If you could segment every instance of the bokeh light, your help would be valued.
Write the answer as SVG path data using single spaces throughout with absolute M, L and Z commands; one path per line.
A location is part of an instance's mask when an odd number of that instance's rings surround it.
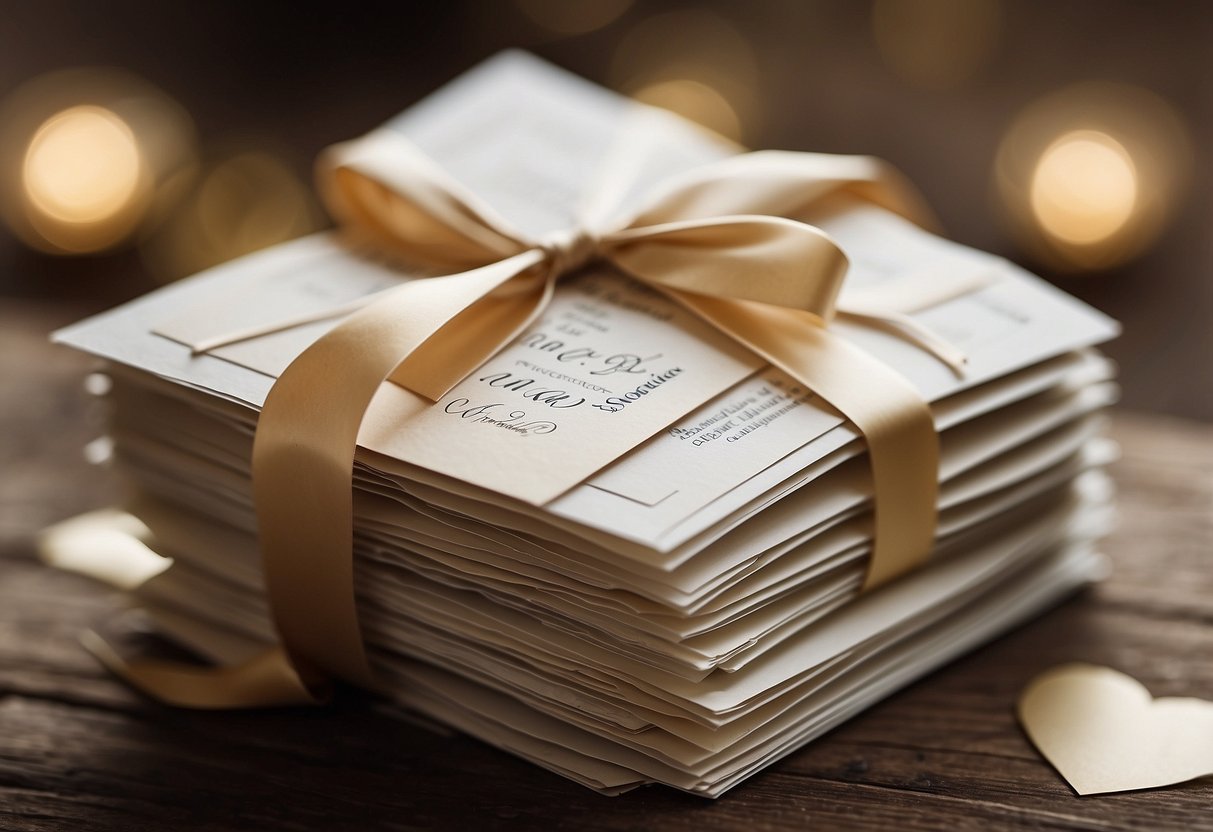
M 143 173 L 143 165 L 137 141 L 129 126 L 111 110 L 91 105 L 79 105 L 49 118 L 36 132 L 30 142 L 22 168 L 23 189 L 33 208 L 49 218 L 66 223 L 93 223 L 106 220 L 119 213 L 136 196 Z
M 891 71 L 911 85 L 930 90 L 954 89 L 980 72 L 989 62 L 995 53 L 1000 36 L 1003 15 L 1000 0 L 875 0 L 872 15 L 873 36 L 882 58 Z
M 613 86 L 647 103 L 667 108 L 735 140 L 754 130 L 761 116 L 758 65 L 752 46 L 737 26 L 719 14 L 703 9 L 684 9 L 654 15 L 638 23 L 621 39 L 612 59 L 610 76 Z
M 1077 130 L 1062 135 L 1045 149 L 1033 174 L 1029 195 L 1031 210 L 1045 232 L 1068 244 L 1094 245 L 1112 238 L 1131 218 L 1138 201 L 1138 186 L 1136 168 L 1130 155 L 1116 139 L 1105 133 L 1092 130 Z
M 569 36 L 583 34 L 599 29 L 613 22 L 624 14 L 633 5 L 633 0 L 516 0 L 518 6 L 530 19 L 544 28 L 557 34 Z
M 173 280 L 252 252 L 308 233 L 319 227 L 320 213 L 310 189 L 279 154 L 255 146 L 227 152 L 207 167 L 198 184 L 158 232 L 144 244 L 143 253 L 151 271 L 161 280 Z
M 1182 201 L 1192 163 L 1192 148 L 1184 123 L 1172 107 L 1148 89 L 1120 84 L 1086 83 L 1064 89 L 1034 102 L 1017 117 L 1001 142 L 995 168 L 995 185 L 1011 229 L 1028 253 L 1055 269 L 1089 273 L 1110 268 L 1141 254 L 1155 242 Z
M 740 139 L 741 127 L 739 117 L 730 102 L 717 90 L 700 82 L 687 79 L 671 79 L 652 83 L 635 91 L 632 96 L 640 102 L 669 110 L 698 123 L 722 135 L 735 140 Z
M 88 254 L 123 245 L 155 224 L 176 195 L 164 187 L 170 179 L 182 180 L 194 168 L 195 148 L 192 124 L 181 108 L 158 89 L 131 74 L 109 69 L 77 69 L 48 74 L 28 83 L 7 99 L 0 111 L 0 211 L 10 228 L 31 247 L 58 254 Z

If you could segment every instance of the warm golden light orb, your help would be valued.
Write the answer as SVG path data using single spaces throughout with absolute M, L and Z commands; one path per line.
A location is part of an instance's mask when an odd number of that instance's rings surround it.
M 619 42 L 612 59 L 610 74 L 612 86 L 643 102 L 665 108 L 698 122 L 733 140 L 738 140 L 760 121 L 760 70 L 755 51 L 743 31 L 730 19 L 709 10 L 686 8 L 656 14 L 634 24 Z
M 136 137 L 125 121 L 107 108 L 89 105 L 80 105 L 64 110 L 45 121 L 30 141 L 22 167 L 22 184 L 30 207 L 51 219 L 70 224 L 94 224 L 112 220 L 138 195 L 143 165 Z
M 314 220 L 309 190 L 282 160 L 265 151 L 249 150 L 235 155 L 216 166 L 204 179 L 197 196 L 199 227 L 206 240 L 223 259 L 228 259 L 294 238 L 312 229 Z
M 301 236 L 316 229 L 320 214 L 310 190 L 280 155 L 265 148 L 247 147 L 232 150 L 207 165 L 196 186 L 157 232 L 143 244 L 141 251 L 153 274 L 165 281 L 177 279 L 260 249 Z
M 1055 269 L 1074 272 L 1098 272 L 1112 268 L 1144 253 L 1157 239 L 1178 208 L 1189 183 L 1192 160 L 1191 142 L 1182 116 L 1156 94 L 1137 86 L 1089 82 L 1061 89 L 1030 104 L 1011 123 L 998 149 L 993 181 L 1012 233 L 1028 254 Z
M 89 255 L 127 245 L 154 228 L 181 193 L 166 186 L 170 179 L 184 184 L 195 163 L 195 142 L 192 124 L 186 112 L 162 91 L 134 75 L 109 68 L 95 67 L 62 70 L 31 79 L 0 102 L 0 218 L 30 247 L 58 255 Z
M 687 79 L 672 79 L 652 83 L 636 91 L 633 97 L 640 102 L 669 110 L 698 123 L 732 140 L 739 140 L 741 132 L 741 125 L 737 113 L 727 99 L 718 91 L 704 83 Z
M 1095 245 L 1111 238 L 1124 228 L 1137 208 L 1139 195 L 1138 174 L 1133 160 L 1123 145 L 1107 133 L 1094 130 L 1075 130 L 1062 135 L 1044 150 L 1033 174 L 1029 194 L 1031 209 L 1044 232 L 1066 243 L 1078 245 Z

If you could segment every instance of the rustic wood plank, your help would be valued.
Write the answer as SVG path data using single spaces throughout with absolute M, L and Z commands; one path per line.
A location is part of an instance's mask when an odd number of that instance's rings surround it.
M 1125 455 L 1114 471 L 1121 488 L 1122 525 L 1106 546 L 1117 567 L 1111 580 L 896 695 L 713 803 L 656 787 L 609 800 L 465 737 L 439 733 L 391 716 L 372 698 L 351 691 L 330 709 L 218 715 L 172 710 L 147 701 L 103 673 L 76 643 L 77 633 L 121 608 L 117 596 L 82 579 L 43 568 L 33 557 L 33 537 L 45 523 L 114 501 L 117 486 L 105 471 L 84 466 L 78 449 L 100 426 L 78 384 L 88 360 L 44 344 L 44 333 L 74 313 L 28 304 L 0 312 L 0 606 L 0 828 L 17 830 L 242 829 L 585 829 L 598 830 L 961 829 L 1125 830 L 1213 829 L 1213 781 L 1148 792 L 1078 799 L 1031 747 L 1014 720 L 1012 703 L 1028 679 L 1049 666 L 1072 659 L 1108 664 L 1134 674 L 1159 695 L 1213 695 L 1213 427 L 1122 413 L 1112 423 Z

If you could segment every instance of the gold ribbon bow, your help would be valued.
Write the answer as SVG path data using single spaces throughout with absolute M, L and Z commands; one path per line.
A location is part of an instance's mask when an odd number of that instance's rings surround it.
M 742 154 L 700 167 L 670 184 L 628 219 L 606 222 L 600 199 L 572 230 L 532 240 L 496 215 L 399 134 L 383 130 L 328 150 L 319 165 L 322 185 L 333 216 L 409 259 L 449 274 L 409 281 L 373 296 L 301 354 L 275 382 L 259 418 L 253 454 L 253 484 L 268 597 L 282 644 L 243 666 L 216 671 L 148 663 L 125 664 L 104 650 L 106 663 L 160 699 L 193 707 L 228 707 L 314 701 L 323 696 L 324 679 L 338 677 L 368 687 L 376 686 L 360 633 L 354 596 L 352 475 L 358 431 L 376 390 L 388 379 L 434 401 L 526 328 L 550 300 L 557 281 L 592 260 L 602 260 L 669 297 L 802 383 L 842 412 L 865 435 L 872 466 L 875 502 L 874 541 L 865 590 L 919 565 L 934 543 L 939 443 L 928 404 L 899 374 L 828 329 L 838 311 L 894 328 L 952 365 L 964 359 L 896 309 L 835 310 L 848 259 L 825 233 L 796 219 L 829 194 L 845 190 L 915 220 L 926 215 L 918 199 L 894 172 L 873 158 L 769 151 Z M 216 340 L 206 349 L 305 322 L 298 319 Z

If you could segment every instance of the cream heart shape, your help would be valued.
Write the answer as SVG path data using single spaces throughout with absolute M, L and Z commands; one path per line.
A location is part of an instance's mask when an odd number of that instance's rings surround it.
M 1213 702 L 1192 698 L 1155 698 L 1134 678 L 1107 667 L 1075 663 L 1056 667 L 1034 678 L 1020 697 L 1017 714 L 1031 741 L 1080 795 L 1162 787 L 1213 773 Z

